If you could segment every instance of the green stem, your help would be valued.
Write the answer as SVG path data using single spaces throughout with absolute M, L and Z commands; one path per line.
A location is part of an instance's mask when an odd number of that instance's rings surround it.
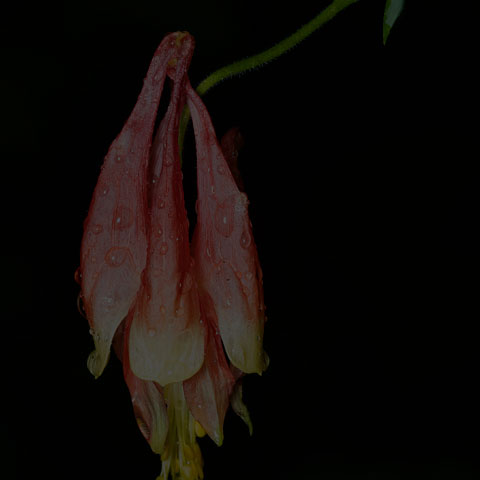
M 200 83 L 196 89 L 199 95 L 203 95 L 214 86 L 221 81 L 225 79 L 242 73 L 260 66 L 273 60 L 289 50 L 298 44 L 331 19 L 342 10 L 352 4 L 359 0 L 332 0 L 334 1 L 314 18 L 291 35 L 272 47 L 251 57 L 240 60 L 219 69 L 211 74 Z M 189 121 L 190 113 L 187 106 L 185 107 L 180 121 L 179 143 L 180 153 L 182 152 L 185 131 Z

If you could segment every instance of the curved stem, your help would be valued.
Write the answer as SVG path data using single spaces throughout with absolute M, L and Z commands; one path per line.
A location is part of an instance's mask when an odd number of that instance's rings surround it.
M 332 0 L 334 1 L 314 18 L 291 35 L 272 47 L 251 57 L 240 60 L 219 69 L 211 74 L 200 83 L 196 89 L 199 95 L 203 95 L 214 86 L 221 81 L 225 79 L 255 68 L 273 60 L 288 51 L 310 35 L 346 7 L 358 1 L 359 0 Z M 185 107 L 180 122 L 179 143 L 180 153 L 182 152 L 184 135 L 190 116 L 189 107 Z

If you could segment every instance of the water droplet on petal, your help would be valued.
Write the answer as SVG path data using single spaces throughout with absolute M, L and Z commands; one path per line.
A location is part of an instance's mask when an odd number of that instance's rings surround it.
M 81 272 L 80 267 L 78 267 L 75 272 L 74 277 L 75 282 L 79 284 L 80 284 L 82 279 L 82 275 Z
M 238 213 L 242 214 L 246 214 L 247 212 L 247 207 L 249 203 L 247 195 L 245 193 L 241 193 L 235 196 L 235 211 Z
M 99 234 L 103 232 L 103 226 L 99 224 L 92 226 L 92 230 L 94 234 Z
M 121 163 L 123 160 L 124 159 L 120 156 L 117 156 L 115 159 L 115 160 L 117 163 Z
M 128 228 L 133 224 L 134 218 L 133 213 L 131 209 L 125 206 L 118 206 L 115 211 L 114 218 L 114 227 L 119 230 L 124 230 Z
M 248 231 L 244 230 L 241 235 L 240 240 L 240 246 L 245 249 L 246 249 L 250 246 L 251 242 L 251 237 Z
M 163 209 L 165 206 L 165 202 L 162 198 L 158 203 L 158 208 Z
M 149 328 L 151 329 L 148 329 L 148 336 L 151 337 L 155 336 L 156 332 L 157 331 L 153 328 Z
M 221 204 L 218 204 L 215 211 L 215 227 L 218 232 L 222 235 L 226 237 L 230 236 L 233 230 L 234 226 L 234 214 L 231 202 L 228 199 Z
M 184 295 L 190 291 L 193 285 L 193 280 L 192 276 L 190 272 L 187 272 L 184 277 L 182 282 L 181 283 L 181 291 L 182 295 Z
M 102 184 L 104 185 L 99 186 L 99 190 L 100 196 L 104 197 L 105 196 L 109 193 L 109 187 L 110 186 Z
M 112 310 L 115 305 L 115 301 L 114 298 L 107 296 L 106 296 L 101 299 L 101 303 L 103 307 L 107 312 Z
M 113 267 L 118 267 L 122 265 L 125 261 L 130 252 L 127 248 L 121 247 L 113 247 L 105 254 L 105 260 L 107 264 Z
M 176 317 L 180 317 L 184 315 L 184 309 L 181 307 L 180 307 L 175 310 L 175 315 Z
M 217 172 L 222 175 L 225 174 L 226 170 L 224 166 L 223 165 L 219 165 L 217 168 Z
M 160 247 L 159 251 L 161 255 L 165 255 L 168 251 L 168 244 L 166 242 L 162 242 L 160 246 Z

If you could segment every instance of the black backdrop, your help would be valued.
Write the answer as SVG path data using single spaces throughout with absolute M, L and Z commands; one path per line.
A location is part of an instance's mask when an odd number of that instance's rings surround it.
M 264 344 L 272 362 L 265 375 L 246 378 L 243 392 L 254 423 L 254 436 L 231 411 L 226 417 L 224 446 L 217 448 L 208 438 L 201 441 L 207 479 L 319 479 L 478 478 L 478 352 L 474 335 L 476 289 L 470 277 L 478 256 L 473 237 L 476 194 L 463 139 L 467 134 L 455 109 L 466 87 L 458 54 L 445 39 L 450 29 L 435 28 L 431 2 L 409 2 L 385 48 L 382 44 L 383 1 L 361 0 L 289 53 L 261 68 L 218 85 L 204 97 L 219 136 L 238 125 L 246 140 L 239 159 L 263 271 L 268 319 Z M 85 367 L 92 344 L 87 325 L 75 307 L 78 288 L 72 278 L 78 264 L 82 226 L 103 157 L 132 109 L 153 52 L 167 31 L 188 30 L 197 40 L 189 77 L 195 86 L 214 69 L 269 47 L 312 18 L 327 2 L 223 2 L 101 1 L 65 2 L 61 9 L 37 5 L 25 21 L 20 6 L 21 31 L 10 25 L 6 16 L 2 53 L 8 67 L 2 81 L 6 112 L 1 145 L 4 156 L 4 207 L 9 223 L 2 253 L 5 324 L 16 328 L 13 336 L 2 335 L 8 390 L 2 423 L 6 477 L 30 478 L 39 473 L 50 478 L 155 478 L 161 466 L 138 431 L 118 360 L 113 357 L 102 377 L 95 382 Z M 194 147 L 191 128 L 187 134 L 184 169 L 186 197 L 190 209 L 196 196 Z

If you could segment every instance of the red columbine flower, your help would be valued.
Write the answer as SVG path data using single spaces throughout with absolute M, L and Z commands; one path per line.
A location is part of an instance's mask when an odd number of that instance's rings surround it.
M 104 163 L 85 225 L 80 266 L 83 302 L 96 347 L 88 362 L 89 369 L 98 378 L 106 364 L 113 338 L 116 352 L 123 363 L 124 374 L 139 427 L 154 452 L 161 454 L 163 466 L 160 478 L 166 480 L 169 475 L 187 480 L 203 478 L 201 453 L 195 438 L 206 433 L 220 446 L 223 439 L 223 423 L 229 403 L 251 428 L 249 416 L 241 397 L 241 377 L 246 373 L 264 371 L 266 358 L 262 347 L 264 316 L 262 277 L 247 211 L 248 199 L 237 188 L 216 138 L 207 110 L 188 82 L 187 71 L 194 48 L 193 38 L 188 33 L 173 33 L 164 39 L 154 56 L 137 103 L 123 130 L 111 146 Z M 194 259 L 191 258 L 178 147 L 179 118 L 186 101 L 190 106 L 195 130 L 198 162 L 198 216 L 193 245 Z M 151 146 L 153 127 L 164 80 L 167 74 L 172 81 L 170 104 Z M 224 149 L 233 152 L 235 136 L 226 137 Z M 225 358 L 224 346 L 231 363 Z

